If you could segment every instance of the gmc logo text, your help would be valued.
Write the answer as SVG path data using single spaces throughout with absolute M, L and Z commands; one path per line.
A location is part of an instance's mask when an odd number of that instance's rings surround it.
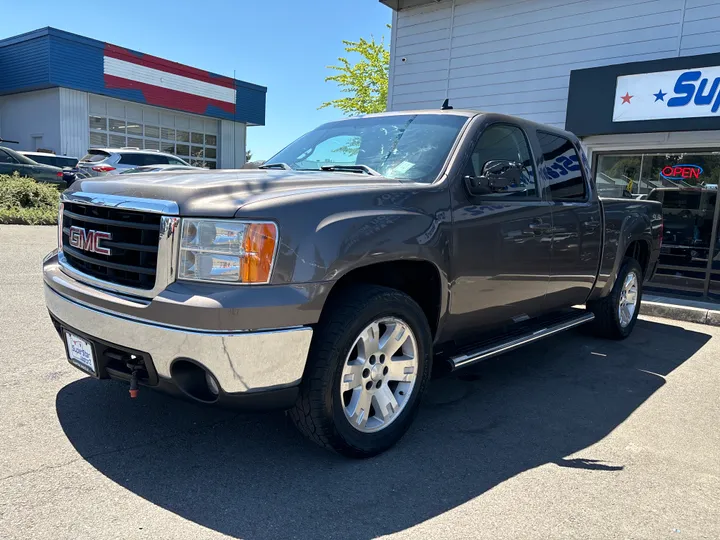
M 109 248 L 100 246 L 100 240 L 112 240 L 112 235 L 108 232 L 89 230 L 75 226 L 71 226 L 69 232 L 69 245 L 75 248 L 103 255 L 111 255 L 111 251 Z

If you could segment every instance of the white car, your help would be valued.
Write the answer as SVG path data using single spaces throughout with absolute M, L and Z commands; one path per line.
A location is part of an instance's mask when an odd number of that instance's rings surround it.
M 118 174 L 125 170 L 154 165 L 174 165 L 191 167 L 188 163 L 178 157 L 171 154 L 154 150 L 143 150 L 136 148 L 91 148 L 87 155 L 82 158 L 78 164 L 80 170 L 86 172 L 91 176 L 101 176 L 111 174 Z

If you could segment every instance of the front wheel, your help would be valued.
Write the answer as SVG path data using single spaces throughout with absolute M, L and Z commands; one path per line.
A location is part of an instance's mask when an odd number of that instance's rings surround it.
M 395 444 L 408 429 L 418 409 L 421 395 L 430 377 L 431 363 L 431 335 L 427 319 L 418 304 L 407 295 L 397 290 L 374 286 L 360 286 L 340 293 L 324 310 L 315 332 L 298 402 L 289 414 L 298 429 L 316 443 L 350 457 L 368 457 L 381 453 Z
M 635 325 L 639 314 L 642 295 L 642 270 L 638 262 L 634 258 L 626 257 L 621 267 L 611 293 L 604 298 L 590 303 L 587 307 L 596 315 L 592 327 L 596 335 L 607 338 L 621 340 L 629 336 Z

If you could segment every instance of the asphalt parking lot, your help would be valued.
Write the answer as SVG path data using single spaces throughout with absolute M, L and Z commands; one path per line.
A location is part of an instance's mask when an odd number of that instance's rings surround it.
M 574 538 L 603 539 L 720 538 L 720 328 L 643 318 L 630 339 L 621 343 L 597 340 L 578 332 L 567 333 L 433 383 L 414 426 L 397 448 L 373 460 L 349 461 L 315 447 L 297 434 L 283 413 L 241 414 L 197 406 L 145 390 L 133 402 L 121 383 L 90 380 L 65 362 L 63 347 L 47 316 L 42 299 L 41 257 L 56 245 L 55 228 L 0 226 L 0 359 L 0 538 L 64 539 L 155 538 L 374 538 Z

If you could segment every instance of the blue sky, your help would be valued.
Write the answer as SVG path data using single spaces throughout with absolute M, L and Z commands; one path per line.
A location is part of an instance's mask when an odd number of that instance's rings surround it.
M 254 159 L 266 159 L 296 138 L 319 124 L 339 117 L 342 113 L 335 109 L 316 110 L 321 103 L 341 96 L 334 83 L 325 83 L 324 79 L 330 72 L 325 66 L 336 63 L 337 57 L 344 54 L 342 40 L 385 36 L 388 43 L 390 31 L 384 26 L 391 22 L 391 10 L 376 0 L 217 0 L 202 2 L 181 0 L 154 2 L 143 0 L 125 0 L 120 3 L 89 2 L 78 0 L 13 2 L 12 16 L 0 17 L 0 39 L 46 26 L 51 26 L 221 74 L 235 77 L 268 87 L 266 126 L 248 128 L 247 147 L 253 151 Z

